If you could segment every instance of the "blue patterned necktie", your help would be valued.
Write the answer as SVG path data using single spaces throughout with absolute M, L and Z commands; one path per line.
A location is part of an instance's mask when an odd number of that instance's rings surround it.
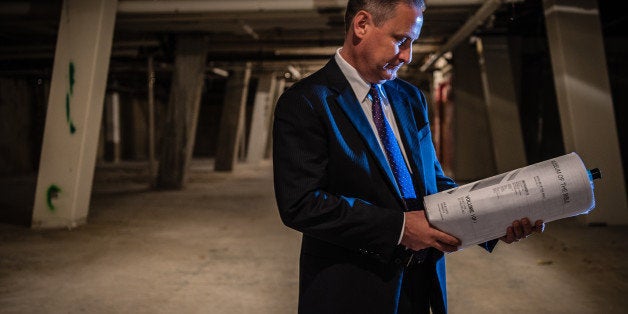
M 372 112 L 373 120 L 377 130 L 378 135 L 384 148 L 385 153 L 399 189 L 401 192 L 401 196 L 405 199 L 415 199 L 416 195 L 409 171 L 405 161 L 400 147 L 393 131 L 384 114 L 376 84 L 371 84 L 370 92 L 369 92 L 372 98 Z
M 391 126 L 386 119 L 383 110 L 377 88 L 375 84 L 371 84 L 370 93 L 372 100 L 372 112 L 373 120 L 390 166 L 404 201 L 405 211 L 418 209 L 416 195 L 409 171 L 405 161 L 400 147 Z M 419 251 L 413 251 L 407 248 L 401 253 L 406 267 L 414 263 L 419 263 L 425 260 L 428 253 L 428 249 L 424 249 Z

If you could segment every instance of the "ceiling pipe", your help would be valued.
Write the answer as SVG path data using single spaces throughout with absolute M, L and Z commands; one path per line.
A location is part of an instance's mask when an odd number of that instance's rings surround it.
M 254 39 L 257 40 L 259 40 L 259 36 L 254 30 L 251 26 L 241 21 L 240 22 L 240 23 L 244 31 Z
M 274 53 L 276 56 L 293 55 L 305 55 L 309 56 L 316 55 L 334 55 L 336 51 L 340 46 L 338 45 L 331 46 L 303 47 L 282 47 L 275 49 Z M 433 44 L 425 44 L 419 43 L 413 45 L 413 59 L 416 55 L 423 54 L 433 52 L 437 50 L 440 46 Z
M 229 76 L 229 72 L 226 70 L 219 68 L 215 67 L 211 67 L 210 70 L 210 72 L 214 74 L 224 78 L 228 78 Z
M 473 16 L 466 21 L 464 25 L 459 28 L 454 35 L 452 35 L 446 43 L 438 49 L 435 53 L 431 54 L 420 68 L 420 71 L 424 72 L 431 68 L 432 66 L 442 55 L 451 50 L 467 38 L 468 38 L 471 33 L 484 23 L 485 19 L 492 15 L 506 0 L 487 0 L 476 12 Z

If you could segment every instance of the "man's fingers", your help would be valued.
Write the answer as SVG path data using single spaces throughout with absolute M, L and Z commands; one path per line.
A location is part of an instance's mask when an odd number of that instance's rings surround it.
M 512 225 L 515 239 L 518 239 L 522 238 L 523 234 L 523 230 L 521 226 L 521 223 L 517 220 L 515 221 L 514 221 Z
M 513 221 L 512 225 L 507 227 L 506 235 L 500 238 L 500 240 L 509 244 L 532 235 L 533 232 L 541 233 L 544 231 L 545 225 L 542 220 L 537 220 L 533 226 L 528 218 L 522 218 L 521 220 L 517 220 Z
M 525 218 L 521 220 L 523 227 L 523 236 L 525 237 L 529 236 L 532 232 L 532 226 L 530 222 L 527 218 Z
M 434 233 L 434 238 L 436 242 L 439 242 L 444 244 L 447 245 L 455 247 L 459 246 L 461 244 L 460 240 L 455 237 L 443 232 L 436 229 L 434 229 L 435 235 Z
M 443 252 L 453 252 L 458 250 L 458 246 L 449 245 L 441 242 L 437 241 L 433 247 Z
M 455 237 L 436 229 L 432 229 L 433 231 L 432 235 L 433 243 L 429 245 L 443 252 L 452 252 L 457 251 L 461 241 Z
M 503 241 L 509 244 L 515 241 L 515 237 L 512 225 L 511 227 L 510 225 L 508 228 L 507 226 L 507 232 L 505 236 L 503 237 L 502 238 Z
M 432 247 L 445 252 L 449 252 L 456 251 L 461 244 L 460 240 L 455 237 L 430 226 L 425 215 L 424 211 L 412 211 L 405 213 L 406 223 L 402 237 L 401 242 L 406 247 L 416 251 L 428 247 Z

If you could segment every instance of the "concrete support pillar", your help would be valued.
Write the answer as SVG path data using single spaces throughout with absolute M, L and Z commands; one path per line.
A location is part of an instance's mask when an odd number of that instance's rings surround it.
M 101 124 L 101 128 L 99 134 L 96 159 L 96 164 L 98 164 L 105 163 L 107 159 L 106 152 L 106 123 L 104 120 L 106 119 L 106 115 L 103 114 L 102 118 L 103 120 Z
M 159 163 L 159 171 L 155 187 L 162 189 L 182 189 L 185 183 L 189 163 L 191 159 L 200 104 L 200 100 L 204 79 L 204 75 L 208 45 L 205 39 L 200 36 L 179 36 L 177 40 L 175 63 L 168 106 L 166 112 L 166 121 L 163 131 L 163 139 Z
M 132 133 L 130 137 L 131 142 L 130 149 L 132 154 L 132 158 L 136 160 L 146 160 L 148 147 L 147 146 L 147 131 L 148 127 L 147 116 L 147 103 L 142 99 L 133 97 L 131 105 L 132 107 L 132 120 L 131 118 Z
M 277 80 L 274 72 L 269 72 L 261 75 L 258 82 L 254 103 L 250 128 L 246 162 L 253 164 L 259 163 L 264 157 L 269 135 L 270 126 L 269 122 L 271 117 L 272 103 L 276 90 L 276 86 Z
M 619 225 L 628 225 L 628 212 L 625 183 L 614 113 L 598 8 L 596 0 L 543 0 L 547 31 L 565 148 L 565 152 L 577 151 L 588 167 L 599 167 L 604 178 L 595 184 L 596 209 L 582 218 L 587 223 L 603 223 Z
M 498 173 L 502 173 L 528 165 L 527 164 L 518 107 L 508 44 L 508 39 L 504 37 L 485 37 L 476 39 L 476 48 L 478 55 L 485 101 L 496 169 Z
M 154 85 L 156 77 L 154 69 L 154 59 L 152 55 L 148 57 L 147 66 L 147 89 L 148 93 L 147 98 L 147 102 L 148 106 L 147 111 L 148 122 L 147 131 L 148 135 L 147 139 L 148 151 L 149 182 L 152 184 L 156 176 L 155 143 L 155 112 L 154 89 Z
M 481 77 L 477 55 L 474 47 L 467 44 L 461 44 L 453 52 L 453 59 L 454 79 L 452 83 L 453 87 L 453 99 L 455 110 L 454 114 L 453 131 L 455 142 L 453 143 L 455 156 L 452 168 L 454 178 L 459 181 L 471 181 L 488 177 L 496 174 L 490 131 L 480 76 Z
M 251 72 L 251 64 L 247 62 L 245 68 L 233 70 L 227 82 L 219 133 L 218 144 L 216 153 L 215 166 L 215 171 L 232 171 L 236 162 L 240 141 L 244 132 L 245 118 L 245 109 Z
M 111 162 L 116 163 L 120 161 L 121 150 L 120 143 L 120 95 L 116 90 L 107 94 L 105 103 L 106 137 L 105 149 L 106 153 L 106 159 Z
M 85 222 L 88 214 L 99 134 L 101 124 L 108 69 L 118 0 L 64 0 L 60 20 L 52 78 L 34 206 L 32 222 L 32 228 L 74 227 Z
M 284 91 L 286 84 L 285 78 L 280 77 L 277 81 L 275 92 L 271 102 L 269 123 L 268 126 L 268 137 L 266 141 L 266 146 L 264 156 L 265 160 L 271 158 L 272 152 L 272 138 L 273 140 L 272 132 L 272 128 L 274 117 L 274 113 L 277 102 L 279 98 Z

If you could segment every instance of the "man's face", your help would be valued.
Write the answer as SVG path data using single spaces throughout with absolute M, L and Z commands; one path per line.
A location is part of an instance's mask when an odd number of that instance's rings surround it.
M 419 36 L 423 21 L 422 11 L 418 8 L 404 4 L 399 4 L 396 8 L 392 18 L 384 22 L 379 26 L 372 26 L 363 38 L 363 49 L 360 54 L 362 59 L 359 63 L 360 70 L 361 75 L 367 80 L 372 83 L 379 83 L 396 78 L 398 69 L 405 64 L 410 63 L 412 56 L 412 44 Z

